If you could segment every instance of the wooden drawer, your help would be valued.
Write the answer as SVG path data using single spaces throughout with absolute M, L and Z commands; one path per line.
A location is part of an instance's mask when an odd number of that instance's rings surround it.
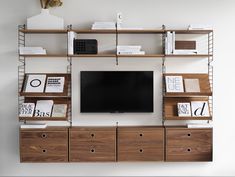
M 164 129 L 161 127 L 121 127 L 119 128 L 118 129 L 118 161 L 163 161 L 164 159 Z
M 166 128 L 166 161 L 212 161 L 212 129 L 199 129 L 177 128 Z
M 70 161 L 73 162 L 78 162 L 83 161 L 81 162 L 98 161 L 116 161 L 116 128 L 109 128 L 111 127 L 105 128 L 96 128 L 88 127 L 86 128 L 71 128 L 70 131 Z
M 32 130 L 34 129 L 26 130 L 20 130 L 20 148 L 21 162 L 67 162 L 68 160 L 68 129 L 66 128 L 49 128 L 41 130 L 39 129 Z

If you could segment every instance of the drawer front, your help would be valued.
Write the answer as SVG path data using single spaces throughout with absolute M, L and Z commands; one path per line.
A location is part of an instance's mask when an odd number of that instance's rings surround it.
M 20 133 L 21 137 L 20 138 L 20 146 L 21 162 L 67 162 L 68 160 L 68 132 L 66 131 L 41 131 L 24 131 Z M 55 139 L 52 138 L 55 137 Z
M 210 146 L 196 146 L 192 147 L 188 146 L 189 147 L 184 146 L 182 147 L 171 147 L 167 148 L 167 153 L 166 151 L 167 156 L 166 157 L 166 161 L 212 161 L 212 147 Z
M 212 144 L 212 129 L 204 129 L 206 130 L 198 129 L 167 129 L 166 132 L 167 147 L 184 146 L 211 146 Z
M 118 161 L 163 161 L 164 159 L 164 132 L 163 128 L 158 128 L 150 130 L 147 129 L 149 128 L 142 128 L 136 129 L 135 127 L 135 130 L 129 129 L 131 130 L 126 130 L 119 129 L 118 132 Z
M 212 129 L 191 129 L 183 128 L 181 129 L 167 129 L 166 132 L 166 161 L 212 161 Z
M 108 131 L 103 130 L 101 131 L 96 130 L 92 131 L 90 128 L 89 131 L 83 130 L 72 130 L 71 128 L 70 133 L 70 161 L 73 162 L 79 162 L 110 161 L 116 161 L 116 129 L 113 129 L 113 131 L 108 130 Z

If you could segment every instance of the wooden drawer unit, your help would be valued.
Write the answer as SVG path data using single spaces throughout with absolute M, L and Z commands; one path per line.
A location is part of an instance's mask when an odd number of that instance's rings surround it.
M 118 161 L 163 161 L 164 159 L 164 128 L 160 127 L 121 127 L 119 128 L 118 129 Z
M 73 162 L 103 162 L 116 161 L 116 127 L 104 127 L 106 128 L 100 127 L 99 128 L 93 127 L 75 127 L 70 129 L 70 161 Z
M 20 129 L 20 150 L 21 162 L 68 162 L 68 128 L 56 127 L 52 128 L 51 126 L 51 128 L 41 129 Z
M 169 127 L 171 128 L 166 128 L 166 161 L 212 161 L 212 129 L 209 128 L 205 129 L 198 129 L 192 128 L 194 129 L 184 128 L 173 128 Z

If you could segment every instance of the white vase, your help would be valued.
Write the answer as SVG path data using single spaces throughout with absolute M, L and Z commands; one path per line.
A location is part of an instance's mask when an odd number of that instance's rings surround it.
M 27 29 L 64 29 L 64 22 L 63 18 L 58 17 L 50 14 L 49 11 L 49 9 L 42 9 L 40 14 L 29 18 L 27 20 Z

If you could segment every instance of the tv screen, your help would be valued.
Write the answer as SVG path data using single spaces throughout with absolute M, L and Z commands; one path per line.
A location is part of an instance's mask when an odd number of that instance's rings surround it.
M 81 105 L 81 109 L 80 109 L 82 113 L 124 113 L 147 112 L 153 112 L 153 71 L 81 71 Z

